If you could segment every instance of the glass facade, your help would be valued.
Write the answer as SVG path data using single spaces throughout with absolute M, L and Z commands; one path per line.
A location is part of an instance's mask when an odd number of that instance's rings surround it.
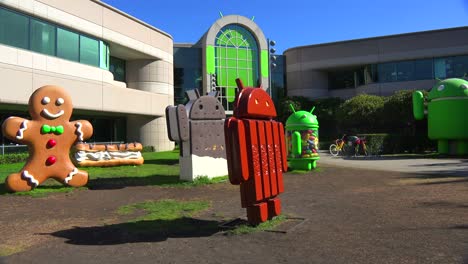
M 468 76 L 468 54 L 462 56 L 458 56 L 435 58 L 431 58 L 416 60 L 401 61 L 359 66 L 343 69 L 328 71 L 329 85 L 329 90 L 338 89 L 355 88 L 359 86 L 373 83 L 400 82 L 422 80 L 453 78 L 462 78 Z
M 31 19 L 30 22 L 31 23 L 30 28 L 31 32 L 30 36 L 31 40 L 31 50 L 41 53 L 53 56 L 55 54 L 56 44 L 56 40 L 55 27 L 49 24 L 35 19 Z
M 0 43 L 19 48 L 31 50 L 40 53 L 90 65 L 105 69 L 109 69 L 109 46 L 102 41 L 56 25 L 6 8 L 0 7 Z
M 83 63 L 95 66 L 99 66 L 99 41 L 95 39 L 91 38 L 81 35 L 80 38 L 80 43 L 79 47 L 80 55 L 80 62 Z
M 110 62 L 109 71 L 113 73 L 114 77 L 114 80 L 124 82 L 126 81 L 126 61 L 115 57 L 110 56 Z
M 236 78 L 241 78 L 245 86 L 257 86 L 259 82 L 259 53 L 257 43 L 251 32 L 239 25 L 235 24 L 231 24 L 222 28 L 217 35 L 215 41 L 215 60 L 216 88 L 220 93 L 220 98 L 226 111 L 232 111 L 232 104 L 235 99 L 235 92 L 237 88 L 235 81 Z
M 175 104 L 184 104 L 186 101 L 185 95 L 185 91 L 195 89 L 195 88 L 202 92 L 202 84 L 203 80 L 202 75 L 202 52 L 201 48 L 183 47 L 174 47 L 174 97 Z
M 57 28 L 57 56 L 64 59 L 75 61 L 79 61 L 79 35 L 75 33 L 61 28 Z
M 276 62 L 275 60 L 276 67 L 272 67 L 271 72 L 271 96 L 275 104 L 278 105 L 279 100 L 285 96 L 286 96 L 285 91 L 285 77 L 286 79 L 285 70 L 285 56 L 281 55 L 275 55 L 276 57 Z
M 8 10 L 0 7 L 0 42 L 4 44 L 21 48 L 25 49 L 29 49 L 29 19 L 27 16 L 14 12 Z

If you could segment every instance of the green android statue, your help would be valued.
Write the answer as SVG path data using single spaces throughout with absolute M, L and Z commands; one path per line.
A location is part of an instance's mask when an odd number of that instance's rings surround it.
M 452 78 L 440 81 L 432 87 L 426 99 L 420 91 L 413 92 L 413 112 L 415 119 L 419 120 L 423 119 L 426 113 L 428 117 L 428 137 L 433 140 L 437 140 L 438 144 L 438 152 L 441 154 L 468 155 L 468 80 Z M 427 104 L 427 111 L 424 109 Z
M 314 107 L 310 112 L 304 111 L 295 111 L 294 107 L 290 104 L 293 114 L 286 120 L 286 141 L 288 153 L 288 166 L 293 169 L 308 170 L 316 168 L 316 162 L 319 158 L 318 151 L 318 131 L 319 125 L 316 116 L 312 114 Z

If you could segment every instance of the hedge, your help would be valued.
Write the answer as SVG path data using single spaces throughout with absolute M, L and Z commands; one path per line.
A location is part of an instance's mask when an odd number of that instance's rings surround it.
M 12 154 L 7 154 L 0 156 L 0 164 L 8 164 L 13 163 L 26 162 L 29 156 L 29 153 L 14 153 Z

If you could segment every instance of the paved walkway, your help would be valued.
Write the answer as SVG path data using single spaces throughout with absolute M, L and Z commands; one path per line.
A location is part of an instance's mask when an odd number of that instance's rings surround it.
M 387 157 L 383 156 L 379 157 L 333 157 L 327 152 L 324 151 L 320 153 L 321 157 L 318 164 L 327 164 L 336 166 L 366 169 L 391 171 L 422 174 L 440 174 L 454 176 L 468 176 L 468 159 L 447 158 L 443 159 L 400 157 Z

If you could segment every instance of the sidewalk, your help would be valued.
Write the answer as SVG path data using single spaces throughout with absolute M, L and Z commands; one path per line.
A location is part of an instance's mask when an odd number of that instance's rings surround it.
M 318 167 L 321 164 L 325 164 L 343 167 L 349 167 L 365 169 L 402 172 L 406 173 L 429 174 L 440 174 L 450 176 L 463 176 L 468 177 L 468 159 L 447 158 L 443 159 L 419 158 L 394 157 L 390 156 L 370 157 L 344 157 L 340 156 L 336 157 L 331 156 L 329 152 L 324 150 L 320 152 L 320 159 L 318 162 Z

